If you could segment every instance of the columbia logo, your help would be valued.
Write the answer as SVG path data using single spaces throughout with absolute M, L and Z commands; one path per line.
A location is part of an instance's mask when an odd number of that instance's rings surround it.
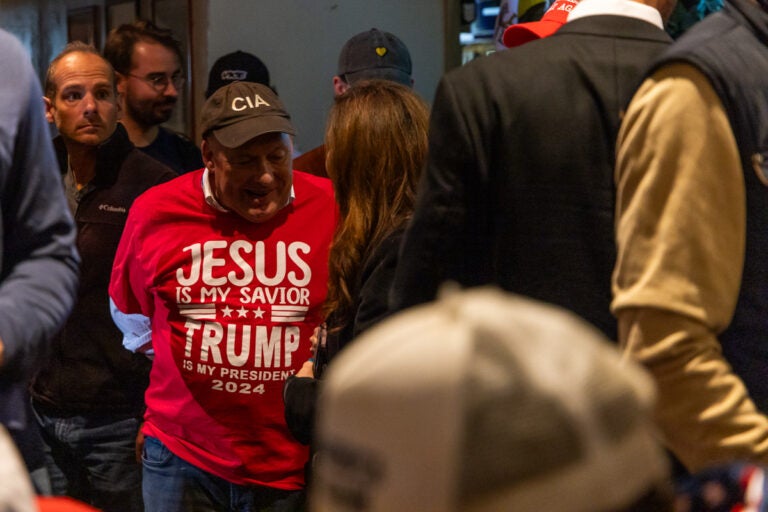
M 97 208 L 101 211 L 113 212 L 118 213 L 126 213 L 126 208 L 118 206 L 115 206 L 107 204 L 100 204 Z

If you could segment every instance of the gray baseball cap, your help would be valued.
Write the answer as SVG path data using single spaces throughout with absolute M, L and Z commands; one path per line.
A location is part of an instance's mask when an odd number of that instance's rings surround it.
M 412 64 L 410 54 L 404 43 L 391 33 L 372 28 L 368 31 L 357 34 L 348 40 L 343 47 L 340 53 L 338 65 L 338 75 L 344 78 L 347 83 L 352 84 L 357 81 L 367 79 L 386 79 L 409 86 L 411 85 Z

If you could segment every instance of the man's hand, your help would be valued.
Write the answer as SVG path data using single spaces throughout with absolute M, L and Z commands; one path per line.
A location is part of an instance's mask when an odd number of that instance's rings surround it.
M 142 462 L 142 457 L 145 438 L 140 426 L 136 437 L 135 444 L 135 454 L 136 460 L 140 465 Z
M 300 369 L 296 374 L 297 377 L 303 377 L 314 378 L 314 361 L 310 359 L 305 362 Z

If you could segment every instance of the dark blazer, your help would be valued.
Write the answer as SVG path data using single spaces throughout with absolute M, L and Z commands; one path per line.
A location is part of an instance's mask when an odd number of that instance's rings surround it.
M 390 301 L 397 310 L 433 298 L 440 283 L 451 279 L 468 286 L 495 283 L 508 290 L 563 306 L 583 316 L 615 340 L 616 324 L 610 313 L 610 278 L 614 263 L 614 148 L 621 117 L 647 66 L 671 43 L 671 38 L 659 28 L 638 19 L 612 15 L 599 15 L 573 20 L 551 37 L 481 58 L 447 74 L 438 85 L 431 116 L 428 163 L 420 184 L 415 214 L 405 236 Z

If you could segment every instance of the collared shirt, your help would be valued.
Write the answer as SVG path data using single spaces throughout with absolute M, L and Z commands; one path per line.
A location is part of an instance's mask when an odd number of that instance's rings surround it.
M 75 215 L 79 203 L 86 194 L 95 188 L 92 181 L 90 181 L 84 186 L 79 189 L 71 166 L 68 164 L 67 172 L 64 175 L 63 181 L 65 192 L 70 210 L 73 216 Z
M 581 0 L 568 15 L 568 22 L 584 17 L 598 15 L 614 15 L 634 18 L 642 20 L 652 24 L 663 30 L 664 26 L 661 16 L 658 10 L 647 5 L 631 0 Z
M 209 178 L 209 169 L 205 167 L 202 177 L 202 187 L 206 204 L 221 212 L 228 212 L 229 210 L 222 205 L 215 197 L 212 190 Z M 295 199 L 295 192 L 292 184 L 288 200 L 283 207 L 292 203 Z

